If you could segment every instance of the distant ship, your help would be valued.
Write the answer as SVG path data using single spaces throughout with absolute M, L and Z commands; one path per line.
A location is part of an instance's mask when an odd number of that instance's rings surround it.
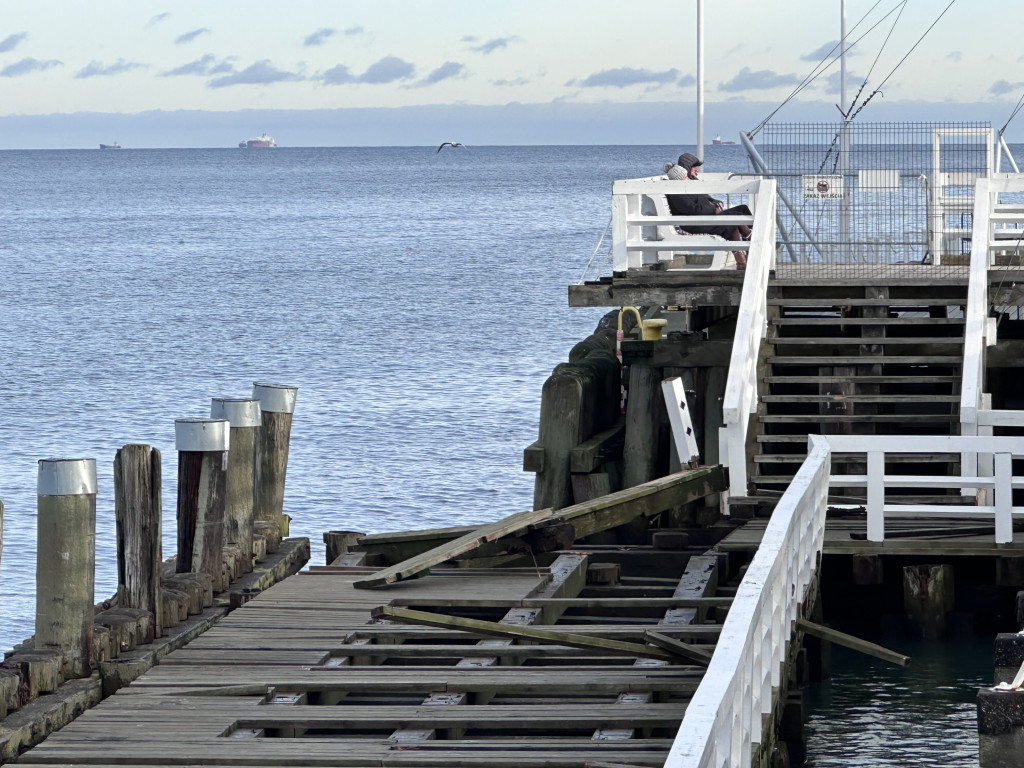
M 723 141 L 720 135 L 716 135 L 714 138 L 712 143 L 715 145 L 727 145 L 736 144 L 736 142 L 728 140 Z
M 104 144 L 102 143 L 98 145 L 101 150 L 106 149 L 121 149 L 121 144 L 114 142 L 110 144 Z
M 267 148 L 278 147 L 273 137 L 265 133 L 258 137 L 249 139 L 238 144 L 239 148 Z

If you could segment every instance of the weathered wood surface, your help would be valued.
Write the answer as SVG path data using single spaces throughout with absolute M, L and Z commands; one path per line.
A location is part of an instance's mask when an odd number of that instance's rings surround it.
M 898 516 L 886 514 L 887 539 L 882 542 L 865 541 L 866 523 L 865 517 L 855 518 L 827 519 L 823 554 L 918 554 L 927 556 L 939 554 L 952 555 L 1024 555 L 1024 534 L 1017 533 L 1013 543 L 995 545 L 991 530 L 980 528 L 976 521 L 948 519 L 926 520 L 916 518 L 900 520 Z M 737 528 L 717 544 L 722 551 L 754 551 L 760 543 L 766 524 L 764 519 L 754 519 Z M 901 533 L 906 530 L 913 531 L 906 536 Z
M 223 588 L 221 573 L 221 553 L 223 549 L 226 476 L 226 451 L 179 451 L 177 512 L 178 538 L 177 569 L 179 573 L 193 572 L 209 574 L 213 579 L 216 591 L 220 591 L 217 585 Z
M 502 766 L 662 765 L 688 701 L 704 674 L 701 664 L 645 643 L 644 633 L 654 627 L 623 607 L 623 598 L 637 590 L 676 586 L 675 593 L 644 608 L 665 616 L 681 610 L 695 618 L 705 607 L 726 604 L 698 581 L 710 562 L 695 556 L 686 578 L 676 578 L 688 555 L 676 552 L 676 572 L 660 579 L 633 575 L 658 553 L 648 546 L 614 552 L 628 582 L 602 588 L 584 584 L 588 558 L 603 556 L 601 548 L 563 553 L 549 568 L 480 569 L 436 569 L 421 578 L 393 583 L 387 591 L 356 590 L 353 583 L 373 571 L 366 568 L 326 568 L 298 575 L 263 592 L 108 699 L 21 757 L 21 764 L 181 766 L 186 764 L 264 766 L 421 766 L 490 768 Z M 375 622 L 371 612 L 392 600 L 447 606 L 457 614 L 460 602 L 473 604 L 474 615 L 529 642 L 521 645 L 512 636 L 466 644 L 476 636 L 460 629 Z M 721 625 L 674 625 L 671 621 L 655 625 L 661 644 L 687 643 L 697 656 L 709 652 Z M 543 631 L 558 619 L 548 631 L 582 638 L 583 648 L 537 642 L 527 631 Z M 633 645 L 634 655 L 612 656 L 607 648 Z M 654 654 L 665 656 L 657 667 L 644 663 Z M 605 738 L 612 733 L 629 735 L 624 739 Z
M 509 536 L 518 535 L 547 522 L 567 522 L 573 524 L 577 538 L 624 524 L 640 516 L 651 515 L 673 506 L 681 505 L 722 489 L 722 471 L 720 467 L 705 467 L 664 477 L 589 501 L 558 510 L 538 510 L 522 512 L 483 526 L 454 540 L 408 560 L 356 581 L 354 587 L 367 589 L 384 586 L 416 576 L 439 564 L 487 543 Z
M 161 492 L 162 484 L 160 451 L 148 445 L 128 444 L 117 451 L 114 462 L 115 512 L 117 526 L 118 606 L 139 609 L 150 612 L 154 617 L 144 642 L 150 642 L 161 634 L 163 626 L 163 611 L 160 578 L 162 558 L 161 528 L 162 510 Z
M 38 651 L 49 649 L 59 651 L 63 661 L 57 665 L 67 678 L 88 677 L 92 670 L 93 646 L 96 498 L 95 493 L 75 495 L 38 495 L 35 644 Z
M 253 562 L 252 541 L 254 533 L 256 467 L 260 459 L 259 428 L 232 426 L 230 432 L 230 446 L 225 486 L 225 521 L 224 542 L 239 546 L 243 553 L 243 572 L 251 572 Z

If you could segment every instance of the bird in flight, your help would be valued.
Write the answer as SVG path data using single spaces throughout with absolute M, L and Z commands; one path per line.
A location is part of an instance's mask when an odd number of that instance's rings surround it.
M 463 147 L 464 145 L 458 142 L 443 142 L 438 148 L 437 152 L 439 153 L 445 146 L 458 147 Z

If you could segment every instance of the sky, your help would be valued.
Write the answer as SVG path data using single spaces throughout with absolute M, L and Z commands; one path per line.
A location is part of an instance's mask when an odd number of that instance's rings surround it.
M 40 142 L 71 141 L 85 112 L 109 115 L 111 127 L 146 130 L 176 112 L 216 112 L 273 122 L 273 113 L 289 114 L 288 127 L 302 111 L 315 122 L 326 111 L 392 116 L 397 122 L 428 114 L 440 120 L 447 110 L 465 118 L 467 108 L 488 107 L 492 116 L 504 108 L 528 105 L 537 117 L 523 123 L 520 143 L 545 143 L 544 111 L 595 115 L 595 108 L 619 123 L 608 135 L 625 136 L 636 116 L 653 115 L 668 139 L 692 140 L 696 132 L 696 0 L 652 0 L 627 4 L 605 0 L 519 0 L 501 3 L 478 0 L 275 1 L 109 0 L 101 4 L 51 0 L 28 2 L 0 1 L 0 147 L 23 146 L 34 130 Z M 968 103 L 998 128 L 1004 124 L 1024 91 L 1024 54 L 1019 44 L 1019 0 L 956 0 L 914 51 L 910 49 L 946 8 L 948 0 L 847 0 L 849 99 L 870 74 L 864 94 L 880 89 L 862 116 L 867 120 L 883 102 L 888 113 L 901 104 L 907 120 L 934 114 Z M 840 27 L 840 0 L 792 0 L 785 4 L 760 0 L 706 1 L 704 10 L 706 135 L 751 128 L 791 94 L 838 42 Z M 839 66 L 837 62 L 798 94 L 799 105 L 785 108 L 779 118 L 800 119 L 814 109 L 822 121 L 838 118 Z M 460 139 L 485 144 L 501 118 Z M 1021 117 L 1007 134 L 1024 138 Z M 362 137 L 350 136 L 354 143 L 372 143 L 373 131 Z M 643 142 L 653 129 L 648 125 L 636 134 Z M 250 135 L 270 129 L 253 123 Z M 406 131 L 415 140 L 415 124 Z

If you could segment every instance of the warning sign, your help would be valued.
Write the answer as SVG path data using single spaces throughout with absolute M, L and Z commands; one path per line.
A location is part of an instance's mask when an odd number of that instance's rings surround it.
M 844 196 L 843 175 L 802 175 L 803 199 L 842 199 Z

